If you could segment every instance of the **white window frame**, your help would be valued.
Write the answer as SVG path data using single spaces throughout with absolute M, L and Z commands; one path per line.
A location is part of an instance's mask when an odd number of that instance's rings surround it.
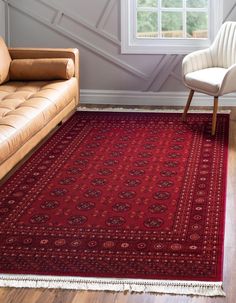
M 222 23 L 223 19 L 223 0 L 209 0 L 209 10 L 208 25 L 209 31 L 207 39 L 191 38 L 136 38 L 136 0 L 121 0 L 121 53 L 124 54 L 185 54 L 201 49 L 209 47 L 213 41 Z

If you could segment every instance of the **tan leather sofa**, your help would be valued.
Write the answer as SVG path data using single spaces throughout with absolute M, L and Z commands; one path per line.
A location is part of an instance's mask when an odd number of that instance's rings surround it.
M 75 110 L 79 101 L 79 75 L 78 71 L 79 63 L 79 54 L 77 49 L 48 49 L 16 48 L 7 49 L 4 41 L 0 38 L 0 180 L 55 127 Z

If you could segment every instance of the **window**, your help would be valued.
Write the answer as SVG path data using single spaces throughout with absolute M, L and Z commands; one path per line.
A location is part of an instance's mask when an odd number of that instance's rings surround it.
M 222 0 L 121 0 L 122 5 L 121 10 L 122 19 L 121 22 L 122 26 L 121 31 L 122 35 L 122 53 L 131 53 L 162 54 L 160 53 L 184 54 L 195 50 L 204 48 L 209 46 L 213 40 L 222 22 Z

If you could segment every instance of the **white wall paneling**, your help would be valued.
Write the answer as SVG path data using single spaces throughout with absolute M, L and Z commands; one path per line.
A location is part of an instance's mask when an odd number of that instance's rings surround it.
M 168 99 L 176 106 L 182 96 L 184 105 L 186 91 L 181 80 L 181 64 L 183 56 L 179 55 L 122 55 L 120 49 L 120 2 L 124 0 L 13 0 L 3 0 L 9 7 L 9 23 L 7 27 L 9 44 L 14 47 L 22 46 L 37 47 L 76 47 L 80 49 L 81 63 L 80 72 L 81 76 L 82 102 L 95 102 L 95 92 L 98 102 L 102 102 L 101 97 L 106 98 L 110 96 L 111 102 L 115 102 L 114 92 L 117 91 L 119 96 L 125 96 L 122 100 L 123 104 L 131 102 L 135 102 L 133 91 L 140 94 L 136 101 L 140 104 L 142 95 L 144 104 L 148 92 L 166 98 L 171 95 L 178 96 L 176 100 L 172 97 Z M 234 0 L 226 0 L 224 4 L 224 17 L 228 20 L 236 20 L 236 6 Z M 158 96 L 157 104 L 162 101 Z M 5 3 L 0 0 L 0 5 Z
M 81 106 L 86 104 L 119 105 L 140 106 L 144 105 L 151 106 L 184 106 L 188 97 L 188 92 L 151 92 L 129 91 L 122 91 L 116 90 L 112 91 L 106 90 L 85 90 L 81 89 Z M 212 97 L 204 94 L 196 93 L 191 104 L 194 106 L 212 106 L 213 102 Z M 219 101 L 219 105 L 226 106 L 235 106 L 236 94 L 232 94 L 227 96 L 222 96 Z

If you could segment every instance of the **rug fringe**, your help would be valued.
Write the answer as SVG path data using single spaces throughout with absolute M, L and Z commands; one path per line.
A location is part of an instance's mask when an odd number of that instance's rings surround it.
M 79 106 L 78 108 L 77 106 L 77 111 L 96 111 L 115 112 L 143 112 L 150 113 L 154 112 L 161 113 L 183 113 L 183 109 L 150 109 L 136 108 L 132 108 L 112 107 L 108 107 L 104 108 L 100 107 L 87 107 Z M 190 113 L 212 113 L 212 110 L 208 109 L 203 110 L 197 109 L 191 109 L 187 112 Z M 230 114 L 231 112 L 231 110 L 218 110 L 218 113 L 226 114 Z
M 184 295 L 215 296 L 225 296 L 222 286 L 222 282 L 212 282 L 190 281 L 173 281 L 163 280 L 121 279 L 97 278 L 62 277 L 55 276 L 17 275 L 3 274 L 5 275 L 0 275 L 0 287 L 15 287 L 20 288 L 24 287 L 31 288 L 58 288 L 62 289 L 85 290 L 104 291 L 123 292 L 127 291 L 141 293 L 164 293 Z

